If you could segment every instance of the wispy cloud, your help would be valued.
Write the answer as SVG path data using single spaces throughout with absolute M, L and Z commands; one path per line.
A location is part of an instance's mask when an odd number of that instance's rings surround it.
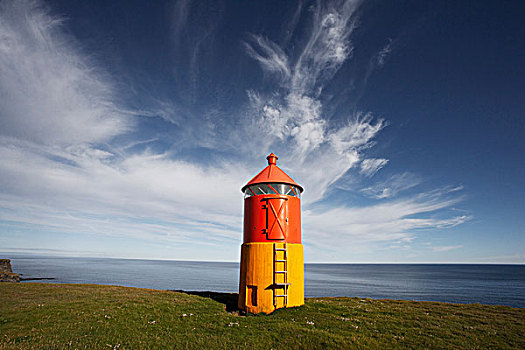
M 116 90 L 107 74 L 93 63 L 63 30 L 63 19 L 49 14 L 47 7 L 39 2 L 23 0 L 19 1 L 5 1 L 0 4 L 0 131 L 3 135 L 50 144 L 65 144 L 87 142 L 103 142 L 131 127 L 131 121 L 119 106 Z
M 183 29 L 185 28 L 188 18 L 191 4 L 191 0 L 179 0 L 174 3 L 173 12 L 173 21 L 170 23 L 172 27 L 173 37 L 176 45 L 181 37 Z
M 171 33 L 174 56 L 172 71 L 176 78 L 173 83 L 177 87 L 176 93 L 180 100 L 189 105 L 199 104 L 199 93 L 202 83 L 209 89 L 213 82 L 203 79 L 209 71 L 209 65 L 204 63 L 213 52 L 212 48 L 214 44 L 216 31 L 221 22 L 222 7 L 224 7 L 224 3 L 219 1 L 203 1 L 179 0 L 173 2 L 173 8 L 171 20 Z
M 0 197 L 0 206 L 4 209 L 3 220 L 53 226 L 55 230 L 66 231 L 74 226 L 76 232 L 107 234 L 125 234 L 145 237 L 158 235 L 193 241 L 198 239 L 205 232 L 212 232 L 219 236 L 236 237 L 236 229 L 240 226 L 241 198 L 239 187 L 245 177 L 246 171 L 226 163 L 222 167 L 206 168 L 181 161 L 174 161 L 162 154 L 138 154 L 121 159 L 107 160 L 115 155 L 92 148 L 58 151 L 53 148 L 35 148 L 11 143 L 0 145 L 0 156 L 5 160 L 0 166 L 2 188 L 10 189 Z M 35 168 L 39 173 L 39 180 L 35 182 Z M 108 226 L 108 217 L 113 217 L 115 221 Z M 157 223 L 144 223 L 139 220 L 158 221 Z
M 64 20 L 51 14 L 46 5 L 31 1 L 7 1 L 1 3 L 0 20 L 0 124 L 0 174 L 2 225 L 34 225 L 41 230 L 140 237 L 161 237 L 168 240 L 196 242 L 205 232 L 216 237 L 237 237 L 237 230 L 240 226 L 241 198 L 238 186 L 250 176 L 242 164 L 216 163 L 212 168 L 174 159 L 170 154 L 153 152 L 129 153 L 130 146 L 141 142 L 132 139 L 127 146 L 112 146 L 112 137 L 123 135 L 133 128 L 132 116 L 160 116 L 173 122 L 171 104 L 160 101 L 161 111 L 134 110 L 122 105 L 111 77 L 85 54 L 74 39 L 64 32 Z M 213 199 L 222 205 L 211 204 Z
M 463 245 L 455 245 L 453 246 L 438 246 L 432 247 L 432 250 L 436 252 L 444 252 L 458 249 L 463 248 Z
M 136 110 L 123 104 L 110 75 L 96 63 L 64 29 L 65 20 L 53 15 L 42 3 L 25 1 L 1 2 L 0 23 L 0 189 L 1 227 L 30 227 L 40 231 L 67 232 L 134 237 L 183 245 L 224 245 L 224 241 L 239 241 L 242 224 L 242 197 L 239 189 L 263 164 L 253 162 L 272 150 L 280 156 L 283 167 L 307 189 L 303 201 L 305 242 L 312 245 L 331 245 L 333 249 L 346 249 L 354 242 L 410 241 L 419 229 L 449 227 L 469 220 L 467 216 L 437 218 L 435 212 L 452 206 L 462 198 L 450 189 L 439 189 L 401 198 L 396 196 L 422 182 L 416 175 L 406 172 L 362 189 L 363 195 L 382 200 L 365 208 L 353 203 L 337 206 L 319 203 L 333 186 L 352 170 L 369 179 L 389 162 L 387 158 L 367 158 L 366 153 L 375 143 L 375 139 L 387 123 L 367 112 L 349 112 L 336 120 L 329 118 L 323 90 L 347 60 L 351 60 L 353 49 L 351 38 L 356 26 L 359 1 L 320 2 L 312 8 L 312 28 L 303 46 L 282 47 L 265 36 L 254 34 L 244 44 L 245 53 L 259 64 L 267 75 L 276 78 L 274 89 L 248 90 L 248 104 L 241 107 L 230 123 L 222 127 L 220 111 L 209 111 L 204 115 L 192 115 L 193 123 L 174 115 L 183 108 L 170 101 L 157 101 L 155 110 Z M 134 146 L 147 144 L 151 138 L 133 139 L 127 131 L 136 131 L 132 118 L 158 116 L 176 126 L 185 143 L 214 150 L 235 150 L 235 157 L 220 156 L 207 163 L 179 158 L 175 151 L 156 151 L 145 146 L 134 152 Z M 181 36 L 191 11 L 190 2 L 182 1 L 177 6 L 174 35 Z M 189 63 L 193 74 L 198 74 L 198 60 Z
M 391 53 L 393 45 L 393 41 L 390 39 L 388 43 L 377 53 L 376 61 L 378 66 L 381 67 L 385 64 L 387 56 Z
M 360 173 L 368 177 L 372 176 L 376 173 L 388 163 L 387 159 L 378 158 L 374 159 L 375 158 L 370 158 L 368 159 L 364 159 L 361 163 L 361 168 Z
M 395 196 L 399 193 L 414 187 L 421 183 L 421 179 L 417 176 L 413 174 L 408 172 L 404 172 L 404 173 L 392 175 L 387 180 L 378 182 L 370 186 L 361 189 L 361 192 L 365 195 L 369 197 L 379 199 L 383 199 L 390 198 Z
M 422 193 L 405 198 L 364 207 L 350 206 L 328 207 L 321 209 L 309 210 L 309 205 L 323 198 L 330 187 L 339 180 L 351 169 L 360 164 L 359 172 L 366 177 L 371 177 L 388 163 L 388 159 L 372 158 L 361 160 L 366 151 L 375 144 L 374 139 L 387 123 L 383 119 L 376 119 L 369 113 L 358 112 L 347 116 L 347 123 L 342 125 L 331 124 L 324 112 L 323 102 L 320 97 L 325 85 L 352 55 L 353 48 L 350 38 L 357 24 L 356 10 L 359 2 L 348 1 L 343 4 L 326 3 L 318 4 L 313 11 L 313 25 L 308 42 L 294 55 L 285 55 L 285 50 L 267 39 L 256 35 L 246 46 L 248 55 L 255 59 L 268 74 L 277 74 L 279 87 L 267 95 L 253 91 L 249 92 L 251 104 L 252 122 L 263 136 L 265 143 L 257 144 L 266 150 L 276 149 L 293 164 L 289 169 L 308 188 L 304 198 L 306 206 L 304 216 L 305 240 L 314 246 L 331 246 L 346 247 L 357 242 L 371 242 L 411 240 L 418 229 L 450 227 L 469 220 L 468 216 L 437 218 L 431 214 L 457 203 L 459 197 L 445 198 L 450 192 L 448 188 Z M 363 189 L 362 193 L 374 199 L 391 200 L 404 191 L 416 186 L 422 182 L 416 175 L 405 172 Z M 376 64 L 383 65 L 392 48 L 390 41 L 377 55 Z M 309 241 L 307 232 L 315 232 L 316 238 Z
M 428 215 L 442 209 L 447 208 L 461 200 L 459 197 L 450 196 L 448 189 L 421 193 L 414 197 L 409 197 L 385 203 L 362 207 L 345 207 L 329 208 L 325 210 L 319 209 L 308 211 L 305 216 L 305 225 L 317 235 L 316 244 L 322 245 L 349 246 L 355 243 L 389 241 L 410 241 L 416 234 L 416 230 L 440 227 L 441 228 L 452 227 L 471 219 L 465 215 L 450 218 L 439 218 Z
M 303 0 L 301 0 L 297 2 L 297 6 L 291 19 L 291 20 L 286 23 L 286 27 L 283 38 L 282 43 L 282 45 L 287 46 L 289 43 L 294 33 L 296 27 L 300 19 L 303 8 Z
M 259 36 L 252 35 L 250 36 L 255 45 L 245 43 L 246 50 L 249 55 L 260 63 L 264 70 L 274 73 L 278 73 L 282 75 L 284 79 L 290 78 L 290 68 L 288 62 L 288 58 L 280 47 L 266 38 Z M 259 52 L 256 50 L 259 49 Z
M 292 92 L 301 94 L 307 91 L 312 91 L 317 88 L 319 93 L 321 89 L 318 85 L 323 83 L 332 78 L 342 65 L 352 54 L 353 50 L 353 46 L 350 41 L 350 37 L 357 25 L 356 11 L 361 1 L 351 1 L 346 1 L 326 2 L 318 3 L 313 13 L 313 19 L 312 32 L 306 45 L 300 54 L 294 66 L 294 73 L 291 83 Z
M 391 54 L 397 42 L 397 40 L 388 39 L 388 43 L 378 50 L 371 58 L 366 69 L 366 73 L 365 74 L 364 79 L 365 85 L 368 81 L 368 80 L 374 71 L 383 67 L 385 64 L 388 58 Z
M 348 1 L 340 3 L 318 3 L 313 10 L 313 25 L 306 44 L 292 56 L 288 56 L 282 48 L 267 38 L 252 34 L 250 42 L 245 43 L 247 54 L 256 60 L 267 73 L 278 74 L 279 81 L 278 89 L 269 94 L 249 91 L 250 102 L 249 119 L 246 129 L 258 130 L 259 141 L 252 139 L 257 151 L 275 149 L 286 159 L 290 159 L 289 164 L 294 164 L 290 169 L 310 189 L 307 201 L 314 202 L 322 198 L 328 188 L 359 162 L 361 151 L 373 145 L 372 140 L 385 124 L 383 120 L 375 120 L 370 113 L 353 113 L 346 116 L 346 123 L 336 126 L 329 123 L 323 113 L 323 104 L 319 96 L 325 85 L 337 72 L 345 61 L 351 57 L 353 49 L 350 37 L 356 26 L 357 19 L 355 13 L 360 1 Z

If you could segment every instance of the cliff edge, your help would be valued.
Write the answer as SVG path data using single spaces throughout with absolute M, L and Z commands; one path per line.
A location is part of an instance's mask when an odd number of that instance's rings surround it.
M 0 282 L 20 282 L 20 278 L 18 274 L 17 273 L 13 273 L 10 261 L 10 259 L 0 259 Z

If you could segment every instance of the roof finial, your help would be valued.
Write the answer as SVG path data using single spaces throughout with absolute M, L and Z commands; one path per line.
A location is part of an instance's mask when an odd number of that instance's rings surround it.
M 276 165 L 278 157 L 275 154 L 271 153 L 271 154 L 267 156 L 268 164 L 271 165 Z

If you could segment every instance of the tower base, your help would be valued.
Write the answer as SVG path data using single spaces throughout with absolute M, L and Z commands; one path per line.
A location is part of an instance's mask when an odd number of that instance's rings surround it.
M 241 262 L 238 307 L 242 310 L 252 313 L 270 313 L 279 308 L 300 306 L 304 304 L 304 257 L 302 244 L 294 244 L 278 242 L 243 243 L 241 250 Z

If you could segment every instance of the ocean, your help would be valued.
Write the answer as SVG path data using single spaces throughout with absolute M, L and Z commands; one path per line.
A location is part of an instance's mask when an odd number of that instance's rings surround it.
M 342 296 L 381 299 L 421 300 L 460 303 L 477 303 L 525 307 L 525 265 L 417 264 L 305 264 L 305 297 L 329 297 Z M 45 278 L 54 278 L 49 280 L 35 280 L 39 282 L 60 283 L 87 283 L 117 285 L 146 288 L 195 291 L 238 292 L 239 263 L 226 262 L 203 262 L 94 258 L 81 258 L 17 255 L 6 256 L 11 259 L 13 271 L 21 274 L 24 279 Z

